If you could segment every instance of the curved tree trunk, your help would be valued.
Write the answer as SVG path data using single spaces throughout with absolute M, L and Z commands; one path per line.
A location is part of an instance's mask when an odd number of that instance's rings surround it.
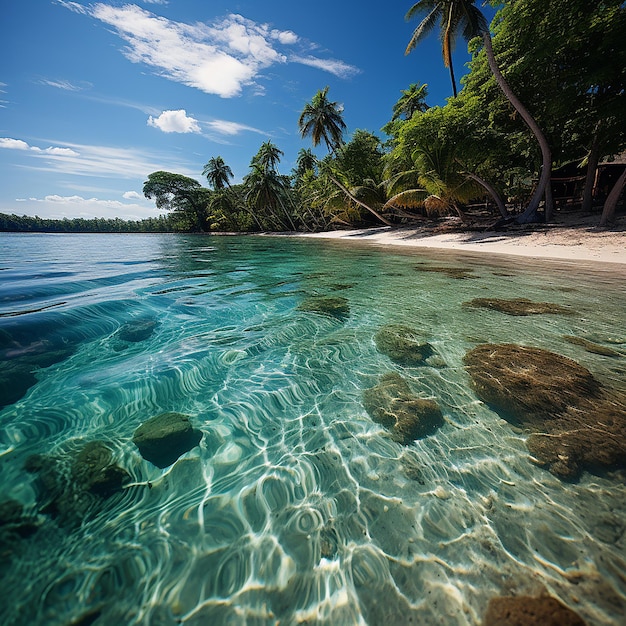
M 554 203 L 553 198 L 551 174 L 550 178 L 545 188 L 545 208 L 544 210 L 545 222 L 548 223 L 552 220 L 554 208 Z M 552 171 L 549 173 L 552 174 Z
M 599 225 L 602 226 L 607 226 L 613 223 L 617 203 L 622 192 L 626 184 L 626 167 L 616 182 L 608 196 L 605 202 Z
M 331 181 L 355 203 L 361 206 L 367 210 L 375 216 L 379 220 L 383 223 L 388 226 L 392 226 L 392 224 L 376 211 L 370 207 L 366 204 L 359 200 L 345 187 L 335 178 L 332 175 L 328 174 Z
M 595 128 L 591 146 L 588 158 L 587 169 L 582 202 L 582 210 L 586 212 L 591 212 L 593 200 L 593 192 L 595 185 L 598 165 L 600 157 L 600 146 L 599 133 L 600 121 Z
M 454 3 L 451 3 L 449 13 L 448 22 L 444 36 L 444 65 L 449 68 L 453 92 L 453 97 L 457 98 L 457 90 L 452 60 L 451 35 L 451 21 L 453 13 Z
M 535 220 L 537 209 L 541 200 L 544 196 L 546 187 L 550 180 L 552 161 L 550 147 L 545 136 L 530 113 L 514 94 L 499 69 L 493 52 L 490 31 L 484 31 L 482 36 L 489 65 L 498 85 L 511 104 L 520 115 L 534 135 L 538 142 L 542 153 L 542 164 L 541 175 L 536 189 L 525 211 L 515 220 L 519 223 L 527 223 Z
M 503 200 L 496 190 L 489 183 L 478 176 L 472 173 L 467 172 L 465 175 L 479 184 L 491 195 L 497 206 L 503 218 L 509 217 L 509 214 L 506 208 L 505 204 Z

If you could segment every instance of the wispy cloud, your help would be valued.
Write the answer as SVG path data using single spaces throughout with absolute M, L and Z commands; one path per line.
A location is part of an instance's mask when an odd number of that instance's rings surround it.
M 214 120 L 206 123 L 206 125 L 213 131 L 224 135 L 228 135 L 232 136 L 237 135 L 243 132 L 252 132 L 264 135 L 268 134 L 265 131 L 246 125 L 235 122 L 223 120 Z
M 184 108 L 179 110 L 168 110 L 164 111 L 157 117 L 150 116 L 148 119 L 148 125 L 157 128 L 166 133 L 200 133 L 201 130 L 197 120 L 187 114 Z
M 44 85 L 63 90 L 76 92 L 91 88 L 91 83 L 85 82 L 80 83 L 82 84 L 75 84 L 67 80 L 63 80 L 42 79 L 38 82 Z
M 142 195 L 135 191 L 128 191 L 123 194 L 123 198 L 128 199 L 143 199 Z
M 69 143 L 63 145 L 44 148 L 33 146 L 22 140 L 10 138 L 0 138 L 0 147 L 21 151 L 36 159 L 35 163 L 24 165 L 36 170 L 50 171 L 67 175 L 130 179 L 143 178 L 152 172 L 159 170 L 174 170 L 182 174 L 193 177 L 198 175 L 187 163 L 171 155 L 162 155 L 137 149 Z
M 301 57 L 303 56 L 290 56 L 290 61 L 319 69 L 330 73 L 340 78 L 348 78 L 360 73 L 359 69 L 342 61 L 334 59 L 323 59 L 311 56 Z
M 112 6 L 101 2 L 86 6 L 65 0 L 56 0 L 59 4 L 75 12 L 87 14 L 114 28 L 117 33 L 127 44 L 121 52 L 132 62 L 145 64 L 164 77 L 211 94 L 227 98 L 239 95 L 244 87 L 256 84 L 255 79 L 264 69 L 291 61 L 315 67 L 342 77 L 353 75 L 359 69 L 337 60 L 325 60 L 310 56 L 295 56 L 290 58 L 276 46 L 292 47 L 301 40 L 294 31 L 273 29 L 268 24 L 258 23 L 235 13 L 211 23 L 198 23 L 190 24 L 169 20 L 135 5 Z

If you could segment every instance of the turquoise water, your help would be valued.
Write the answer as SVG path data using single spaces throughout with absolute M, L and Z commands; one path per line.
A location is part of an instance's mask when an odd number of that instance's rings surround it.
M 482 404 L 472 392 L 461 358 L 479 342 L 512 342 L 545 348 L 577 360 L 607 387 L 626 390 L 626 299 L 623 268 L 494 258 L 492 263 L 462 254 L 407 253 L 319 241 L 262 237 L 212 237 L 172 235 L 0 235 L 0 375 L 4 376 L 0 414 L 0 499 L 20 502 L 34 529 L 1 546 L 1 624 L 365 624 L 478 625 L 492 596 L 551 593 L 593 624 L 620 624 L 626 611 L 626 483 L 623 472 L 598 477 L 585 472 L 577 483 L 565 483 L 529 461 L 524 435 Z M 62 460 L 93 440 L 105 441 L 130 479 L 122 491 L 85 502 L 68 487 L 70 512 L 56 517 L 42 509 L 35 476 L 23 468 L 30 455 L 46 453 Z M 363 393 L 389 371 L 401 373 L 418 396 L 437 400 L 446 421 L 436 433 L 407 446 L 397 443 L 363 409 Z M 144 420 L 169 410 L 187 415 L 203 434 L 202 443 L 163 470 L 142 459 L 131 437 Z M 401 367 L 376 350 L 375 333 L 389 322 L 410 325 L 428 340 L 436 354 L 422 367 Z M 570 307 L 576 314 L 511 317 L 495 311 L 463 308 L 462 303 L 477 297 L 525 298 Z M 346 298 L 350 314 L 335 317 L 297 309 L 311 295 Z M 621 357 L 605 357 L 563 340 L 571 334 L 614 348 Z M 146 338 L 125 342 L 119 330 L 133 321 L 147 324 Z M 420 270 L 425 266 L 468 268 L 471 279 Z

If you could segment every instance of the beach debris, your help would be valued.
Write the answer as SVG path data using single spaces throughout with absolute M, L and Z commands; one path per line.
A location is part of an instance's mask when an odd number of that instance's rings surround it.
M 336 296 L 314 296 L 305 299 L 297 308 L 301 311 L 316 313 L 340 319 L 348 317 L 350 313 L 349 301 L 345 298 Z
M 600 345 L 589 340 L 576 336 L 564 335 L 563 339 L 569 343 L 583 347 L 587 352 L 609 357 L 618 357 L 622 355 L 618 352 L 605 346 Z
M 150 319 L 140 319 L 125 323 L 121 326 L 117 334 L 117 338 L 123 341 L 134 343 L 143 341 L 149 338 L 153 333 L 157 325 L 157 321 Z
M 374 421 L 380 424 L 389 430 L 393 439 L 401 444 L 408 445 L 417 439 L 433 434 L 443 423 L 443 415 L 438 405 L 434 400 L 420 398 L 413 394 L 406 380 L 396 372 L 389 372 L 381 377 L 380 382 L 375 387 L 367 389 L 363 392 L 364 407 Z
M 445 274 L 447 277 L 459 280 L 468 279 L 475 279 L 478 277 L 473 274 L 473 269 L 456 267 L 440 266 L 435 266 L 424 264 L 420 264 L 414 267 L 414 269 L 421 272 L 431 272 Z
M 525 316 L 541 314 L 549 314 L 572 315 L 576 313 L 573 310 L 554 303 L 540 302 L 534 302 L 525 298 L 504 299 L 494 298 L 476 298 L 468 302 L 464 302 L 462 306 L 468 308 L 483 308 L 498 311 L 513 316 Z
M 188 416 L 173 412 L 168 412 L 150 418 L 135 430 L 133 440 L 143 458 L 160 468 L 165 468 L 172 464 L 183 454 L 189 451 L 200 443 L 203 435 L 201 431 L 194 429 Z
M 587 369 L 571 359 L 543 349 L 512 344 L 483 344 L 466 353 L 464 361 L 478 397 L 507 421 L 530 432 L 526 444 L 535 461 L 562 479 L 575 480 L 584 469 L 595 471 L 614 469 L 626 466 L 626 397 L 603 387 Z
M 32 455 L 26 460 L 25 469 L 37 475 L 38 501 L 41 513 L 48 514 L 64 523 L 78 522 L 96 508 L 101 501 L 119 492 L 130 479 L 128 472 L 114 463 L 112 450 L 102 441 L 91 441 L 82 446 L 79 450 L 60 456 L 41 454 Z
M 539 597 L 524 596 L 492 598 L 489 602 L 482 626 L 586 626 L 585 622 L 579 615 L 555 598 L 549 596 Z
M 430 344 L 424 341 L 416 331 L 409 327 L 401 324 L 389 324 L 381 328 L 375 336 L 375 341 L 377 350 L 399 364 L 407 366 L 418 366 L 426 364 L 426 360 L 434 354 L 434 350 Z

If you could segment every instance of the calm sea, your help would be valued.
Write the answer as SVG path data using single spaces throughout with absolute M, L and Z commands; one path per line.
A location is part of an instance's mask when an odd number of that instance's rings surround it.
M 164 235 L 1 235 L 0 240 L 0 576 L 0 623 L 5 625 L 132 624 L 362 624 L 479 625 L 492 596 L 549 593 L 574 609 L 591 624 L 621 624 L 626 613 L 626 490 L 623 473 L 583 474 L 578 482 L 565 482 L 530 461 L 525 435 L 484 405 L 473 392 L 462 359 L 478 343 L 515 343 L 547 349 L 584 364 L 605 387 L 626 391 L 626 295 L 621 267 L 386 250 L 291 238 Z M 408 445 L 400 443 L 364 409 L 363 394 L 390 371 L 402 375 L 415 395 L 437 401 L 445 421 L 437 431 Z M 203 435 L 201 443 L 162 469 L 143 459 L 133 441 L 134 431 L 147 419 L 166 412 L 184 413 Z M 375 335 L 388 323 L 410 327 L 430 344 L 433 353 L 421 367 L 396 363 L 377 349 Z M 484 297 L 523 298 L 562 305 L 573 313 L 513 317 L 494 310 L 463 307 L 464 302 Z M 90 466 L 103 460 L 126 477 L 123 489 L 83 489 Z M 567 335 L 582 338 L 616 352 L 613 356 L 593 353 L 564 339 Z M 329 298 L 334 311 L 323 313 L 308 305 L 312 298 Z

